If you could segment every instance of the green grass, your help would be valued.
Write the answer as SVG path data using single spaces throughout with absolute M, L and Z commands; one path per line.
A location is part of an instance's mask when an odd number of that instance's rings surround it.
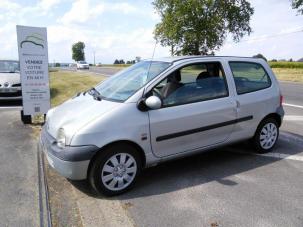
M 103 76 L 99 76 L 85 72 L 77 72 L 59 71 L 54 72 L 50 72 L 50 85 L 51 101 L 52 107 L 56 106 L 62 103 L 72 97 L 79 92 L 85 91 L 94 86 L 106 78 Z
M 297 69 L 303 69 L 303 62 L 268 62 L 272 69 L 273 68 L 282 68 Z

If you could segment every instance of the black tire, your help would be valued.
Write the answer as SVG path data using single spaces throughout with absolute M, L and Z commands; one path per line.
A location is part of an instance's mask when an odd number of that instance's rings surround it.
M 138 151 L 132 146 L 128 144 L 114 144 L 100 151 L 96 158 L 93 162 L 89 171 L 88 178 L 90 184 L 97 194 L 102 194 L 108 196 L 112 196 L 117 195 L 123 193 L 132 188 L 135 182 L 137 177 L 141 171 L 142 167 L 142 162 Z M 103 170 L 105 164 L 109 162 L 110 158 L 121 153 L 129 154 L 135 160 L 137 169 L 133 179 L 129 185 L 121 190 L 110 190 L 103 182 L 101 176 L 103 174 L 102 170 Z
M 266 153 L 271 151 L 274 147 L 275 146 L 279 136 L 279 126 L 277 121 L 273 118 L 266 118 L 268 119 L 264 119 L 259 125 L 252 140 L 252 142 L 254 146 L 257 153 Z M 265 147 L 261 145 L 261 140 L 260 138 L 262 134 L 264 137 L 264 133 L 262 133 L 262 129 L 265 128 L 263 127 L 269 124 L 271 124 L 275 125 L 276 129 L 276 138 L 273 144 L 269 147 Z

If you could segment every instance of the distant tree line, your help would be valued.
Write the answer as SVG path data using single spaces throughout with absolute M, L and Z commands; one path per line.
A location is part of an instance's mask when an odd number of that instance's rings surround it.
M 136 60 L 130 60 L 126 61 L 126 63 L 125 62 L 123 59 L 118 60 L 118 59 L 115 60 L 113 64 L 130 64 L 134 64 L 141 61 L 141 57 L 137 56 L 135 59 Z
M 291 57 L 289 60 L 285 59 L 273 59 L 269 61 L 271 62 L 294 62 L 294 61 Z M 261 58 L 265 60 L 266 62 L 267 60 L 267 58 L 263 55 L 259 53 L 259 54 L 253 56 L 251 57 L 257 58 Z M 299 58 L 301 59 L 297 60 L 297 62 L 303 62 L 303 58 Z

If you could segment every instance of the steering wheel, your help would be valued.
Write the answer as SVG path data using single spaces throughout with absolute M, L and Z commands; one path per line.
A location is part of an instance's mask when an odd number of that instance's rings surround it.
M 246 77 L 241 77 L 241 80 L 244 81 L 248 81 L 250 80 Z
M 162 92 L 158 90 L 160 89 L 154 88 L 153 91 L 157 97 L 158 96 L 161 100 L 163 98 L 161 93 Z

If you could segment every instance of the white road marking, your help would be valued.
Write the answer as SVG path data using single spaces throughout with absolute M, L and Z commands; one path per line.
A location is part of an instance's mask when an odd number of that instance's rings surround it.
M 269 152 L 271 153 L 261 154 L 255 154 L 258 156 L 269 157 L 281 159 L 294 160 L 299 161 L 303 161 L 303 156 L 297 155 L 292 155 L 280 153 Z
M 285 115 L 283 119 L 283 120 L 288 121 L 303 121 L 303 116 L 297 115 Z
M 259 154 L 252 151 L 248 152 L 238 148 L 234 149 L 232 148 L 230 148 L 227 150 L 233 153 L 236 153 L 249 155 L 253 155 L 267 157 L 279 159 L 285 159 L 290 160 L 303 161 L 303 155 L 279 153 L 277 152 L 271 152 L 263 154 Z M 302 148 L 303 146 L 303 137 L 299 136 L 286 132 L 281 131 L 280 133 L 280 137 L 279 138 L 280 142 L 283 141 L 283 143 L 291 143 L 296 145 Z
M 250 155 L 254 155 L 258 156 L 274 158 L 279 159 L 285 159 L 290 160 L 303 161 L 303 154 L 302 156 L 298 155 L 282 154 L 284 153 L 271 152 L 263 154 L 253 153 L 243 151 L 235 150 L 229 150 L 230 152 L 235 153 Z
M 303 109 L 303 106 L 299 105 L 291 104 L 287 103 L 283 103 L 284 106 L 288 106 L 292 107 L 299 108 Z

